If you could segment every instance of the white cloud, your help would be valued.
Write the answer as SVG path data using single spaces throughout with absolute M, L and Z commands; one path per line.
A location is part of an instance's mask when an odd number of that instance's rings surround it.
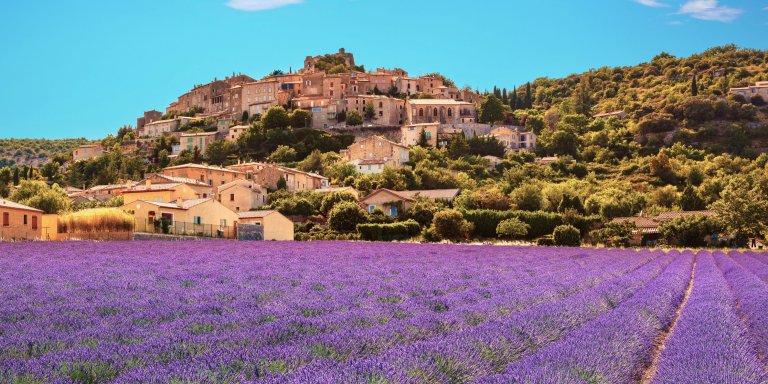
M 681 21 L 671 21 L 667 23 L 667 24 L 671 26 L 681 26 L 685 24 Z
M 734 8 L 726 6 L 721 6 L 718 4 L 718 0 L 689 0 L 684 4 L 682 5 L 679 11 L 680 14 L 687 14 L 694 18 L 702 20 L 711 21 L 729 22 L 733 21 L 743 13 L 743 9 Z
M 660 2 L 657 0 L 634 0 L 635 2 L 645 6 L 658 8 L 659 7 L 664 7 L 668 6 L 667 4 Z
M 228 7 L 239 10 L 248 11 L 259 11 L 271 9 L 293 4 L 298 4 L 303 3 L 304 0 L 229 0 L 226 4 Z

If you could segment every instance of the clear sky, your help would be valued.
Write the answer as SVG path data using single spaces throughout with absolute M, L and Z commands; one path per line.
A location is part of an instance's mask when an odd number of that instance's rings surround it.
M 258 79 L 274 69 L 299 69 L 305 56 L 334 52 L 341 46 L 355 54 L 356 62 L 371 70 L 377 67 L 401 67 L 416 75 L 439 70 L 461 86 L 468 85 L 483 90 L 497 86 L 510 88 L 542 76 L 559 77 L 597 67 L 631 65 L 646 61 L 662 51 L 681 56 L 729 43 L 751 48 L 768 49 L 768 0 L 474 0 L 383 0 L 2 0 L 0 10 L 0 138 L 15 137 L 57 138 L 72 137 L 100 138 L 135 120 L 145 109 L 161 110 L 193 86 L 240 71 Z

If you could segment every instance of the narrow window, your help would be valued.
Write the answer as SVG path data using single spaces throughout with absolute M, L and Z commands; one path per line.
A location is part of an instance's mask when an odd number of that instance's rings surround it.
M 38 223 L 37 216 L 32 216 L 32 230 L 34 230 L 38 229 Z
M 6 227 L 10 226 L 10 220 L 9 213 L 5 212 L 3 214 L 3 226 Z

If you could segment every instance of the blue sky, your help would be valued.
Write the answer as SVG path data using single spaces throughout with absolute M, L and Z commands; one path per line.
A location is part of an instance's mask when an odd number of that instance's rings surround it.
M 144 0 L 105 1 L 91 0 L 2 0 L 0 10 L 0 138 L 15 137 L 59 138 L 74 137 L 100 138 L 135 120 L 144 110 L 163 108 L 194 85 L 240 71 L 257 79 L 274 69 L 300 68 L 305 56 L 327 53 L 344 47 L 369 69 L 400 66 L 415 75 L 438 70 L 462 85 L 483 89 L 518 85 L 541 76 L 558 77 L 602 66 L 630 65 L 649 60 L 662 50 L 681 57 L 713 46 L 732 43 L 745 47 L 768 49 L 768 0 L 480 0 L 471 2 L 448 0 Z

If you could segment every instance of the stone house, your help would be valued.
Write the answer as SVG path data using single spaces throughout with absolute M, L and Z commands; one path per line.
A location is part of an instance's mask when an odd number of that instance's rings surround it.
M 245 174 L 235 170 L 212 166 L 190 163 L 182 165 L 168 167 L 162 170 L 163 175 L 174 177 L 180 177 L 197 180 L 210 186 L 219 186 L 235 180 L 245 178 Z
M 38 240 L 42 238 L 42 218 L 45 213 L 41 210 L 0 198 L 0 241 L 23 240 Z
M 229 209 L 235 212 L 248 211 L 256 209 L 267 203 L 267 197 L 268 193 L 267 189 L 256 183 L 251 180 L 239 179 L 223 185 L 216 188 L 216 196 L 218 201 Z
M 429 199 L 448 203 L 452 203 L 459 194 L 460 190 L 456 189 L 423 190 L 403 191 L 395 191 L 383 188 L 373 191 L 368 195 L 359 200 L 361 207 L 371 214 L 375 209 L 380 209 L 388 216 L 395 217 L 407 211 L 413 203 L 419 199 Z
M 380 136 L 372 136 L 351 144 L 347 149 L 341 151 L 341 155 L 347 162 L 370 160 L 379 160 L 384 162 L 384 165 L 396 166 L 400 166 L 409 161 L 409 148 L 401 144 L 390 141 Z
M 406 101 L 406 124 L 434 123 L 433 122 L 442 124 L 473 123 L 476 121 L 476 109 L 474 104 L 467 102 L 450 99 L 410 99 Z

